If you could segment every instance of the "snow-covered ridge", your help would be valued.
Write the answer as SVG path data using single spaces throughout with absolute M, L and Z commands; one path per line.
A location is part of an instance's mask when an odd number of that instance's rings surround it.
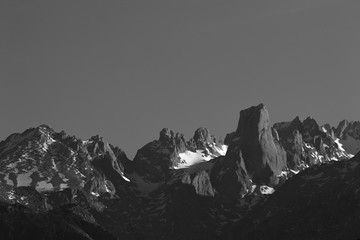
M 216 157 L 225 155 L 228 148 L 226 144 L 219 147 L 215 146 L 212 146 L 212 151 L 208 149 L 204 150 L 196 150 L 196 152 L 190 151 L 188 150 L 182 153 L 179 153 L 180 162 L 175 166 L 172 168 L 177 169 L 179 169 L 188 168 L 196 164 L 203 162 L 208 161 Z
M 61 191 L 67 188 L 80 189 L 84 187 L 86 182 L 91 181 L 102 181 L 106 186 L 98 187 L 96 191 L 106 192 L 110 191 L 106 185 L 107 179 L 95 178 L 93 175 L 96 169 L 92 164 L 92 160 L 97 157 L 105 157 L 107 151 L 112 159 L 117 158 L 109 145 L 104 142 L 98 143 L 102 146 L 101 150 L 94 152 L 88 152 L 91 144 L 96 144 L 94 139 L 84 141 L 67 135 L 63 132 L 56 132 L 45 124 L 41 126 L 29 129 L 21 133 L 11 135 L 4 141 L 0 142 L 0 181 L 5 184 L 16 187 L 33 187 L 39 192 Z M 118 166 L 119 173 L 125 181 L 130 181 Z

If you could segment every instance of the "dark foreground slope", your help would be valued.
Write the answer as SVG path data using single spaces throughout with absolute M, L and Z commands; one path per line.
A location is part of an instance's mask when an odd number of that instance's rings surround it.
M 234 226 L 230 231 L 223 235 L 223 239 L 325 239 L 360 239 L 360 152 L 355 157 L 347 161 L 333 162 L 312 167 L 300 173 L 289 180 L 272 195 L 267 201 L 260 204 L 241 221 Z
M 0 234 L 2 240 L 33 239 L 42 239 L 65 240 L 75 239 L 84 240 L 100 240 L 104 239 L 113 240 L 117 239 L 99 225 L 95 223 L 95 219 L 86 211 L 80 207 L 75 205 L 70 205 L 64 206 L 58 209 L 45 212 L 38 212 L 19 204 L 8 204 L 0 202 Z

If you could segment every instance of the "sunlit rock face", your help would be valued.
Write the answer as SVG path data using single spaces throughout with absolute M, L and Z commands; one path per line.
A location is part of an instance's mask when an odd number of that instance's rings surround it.
M 265 106 L 261 104 L 241 111 L 237 129 L 235 132 L 227 135 L 225 142 L 229 145 L 225 157 L 217 158 L 211 172 L 211 178 L 213 185 L 216 190 L 221 202 L 228 204 L 233 204 L 244 196 L 252 192 L 257 185 L 263 185 L 276 186 L 279 181 L 279 177 L 282 171 L 286 166 L 286 152 L 278 141 L 279 138 L 277 132 L 269 126 L 269 115 Z
M 212 135 L 208 129 L 202 127 L 196 130 L 193 137 L 188 142 L 182 133 L 175 133 L 171 130 L 167 128 L 162 129 L 158 140 L 154 140 L 138 150 L 134 160 L 134 172 L 148 182 L 165 182 L 170 175 L 170 169 L 179 169 L 188 168 L 199 163 L 211 160 L 216 157 L 225 155 L 227 148 L 227 146 L 220 142 Z
M 236 133 L 239 138 L 239 147 L 241 150 L 247 172 L 254 182 L 261 184 L 276 185 L 277 183 L 277 176 L 281 174 L 286 165 L 286 153 L 284 149 L 273 136 L 273 132 L 270 123 L 269 114 L 265 105 L 262 104 L 240 111 L 240 117 Z
M 53 192 L 62 191 L 66 189 L 79 190 L 83 190 L 87 193 L 96 196 L 107 195 L 112 198 L 115 194 L 115 185 L 121 184 L 126 181 L 123 164 L 129 161 L 121 150 L 108 144 L 101 137 L 96 136 L 86 141 L 81 140 L 69 135 L 62 131 L 57 132 L 45 124 L 35 128 L 31 128 L 22 133 L 12 134 L 5 140 L 0 143 L 0 181 L 11 186 L 18 187 L 30 187 L 35 189 L 39 192 Z
M 290 172 L 296 173 L 313 165 L 331 161 L 337 161 L 351 158 L 353 155 L 344 149 L 340 139 L 336 135 L 336 130 L 328 124 L 321 126 L 312 118 L 308 117 L 303 122 L 297 117 L 291 121 L 285 122 L 275 123 L 273 127 L 276 129 L 279 135 L 279 140 L 286 150 L 287 156 L 287 168 Z

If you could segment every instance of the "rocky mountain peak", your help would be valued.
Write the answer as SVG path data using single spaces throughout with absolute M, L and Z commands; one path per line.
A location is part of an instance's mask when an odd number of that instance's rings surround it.
M 276 176 L 280 174 L 282 170 L 286 165 L 286 156 L 285 151 L 273 136 L 273 132 L 269 124 L 270 120 L 268 111 L 264 104 L 260 104 L 241 111 L 240 112 L 240 117 L 236 133 L 240 139 L 239 142 L 235 142 L 232 144 L 238 146 L 230 146 L 229 151 L 232 149 L 240 149 L 245 163 L 246 169 L 251 178 L 257 183 L 266 184 L 277 184 L 277 180 Z
M 318 135 L 320 132 L 320 128 L 318 124 L 315 119 L 311 118 L 312 117 L 308 117 L 303 121 L 302 125 L 302 129 L 303 139 L 308 142 L 311 142 L 313 137 L 316 135 Z
M 102 142 L 104 141 L 103 137 L 99 135 L 95 135 L 91 137 L 90 138 L 91 141 Z
M 349 121 L 345 119 L 341 121 L 340 121 L 339 125 L 337 127 L 335 132 L 337 137 L 342 138 L 343 134 L 343 132 L 348 125 L 349 125 Z
M 93 193 L 96 195 L 100 195 L 104 193 L 112 193 L 109 195 L 114 195 L 114 188 L 112 183 L 108 181 L 110 177 L 115 180 L 114 175 L 105 177 L 106 173 L 111 173 L 111 169 L 118 174 L 117 178 L 124 178 L 124 169 L 119 158 L 126 156 L 120 149 L 115 148 L 104 142 L 102 138 L 98 136 L 92 137 L 90 140 L 84 141 L 73 136 L 69 136 L 63 131 L 57 132 L 47 125 L 40 125 L 39 127 L 27 129 L 22 133 L 13 134 L 4 141 L 0 143 L 0 181 L 6 184 L 17 187 L 31 187 L 40 192 L 62 191 L 66 189 L 85 190 L 88 194 Z M 104 165 L 109 166 L 103 175 L 99 173 Z
M 236 132 L 240 135 L 246 138 L 246 134 L 252 131 L 254 131 L 258 132 L 269 128 L 269 114 L 265 105 L 263 104 L 258 104 L 260 105 L 250 107 L 250 108 L 243 110 L 240 111 L 240 116 L 237 129 Z
M 210 133 L 208 129 L 203 127 L 201 127 L 197 129 L 196 130 L 194 134 L 193 138 L 195 142 L 201 141 L 202 142 L 211 142 L 212 140 Z
M 314 119 L 308 118 L 301 122 L 298 116 L 288 122 L 275 123 L 271 128 L 269 112 L 263 103 L 241 111 L 236 131 L 228 134 L 225 140 L 226 146 L 217 140 L 206 127 L 197 128 L 191 140 L 187 141 L 183 134 L 164 128 L 160 131 L 158 139 L 150 142 L 138 151 L 133 161 L 129 160 L 121 149 L 110 144 L 103 137 L 96 135 L 85 141 L 68 135 L 63 131 L 58 132 L 46 125 L 28 129 L 24 133 L 14 134 L 0 143 L 0 200 L 4 200 L 8 204 L 24 204 L 32 208 L 46 212 L 50 209 L 55 209 L 66 204 L 78 204 L 91 209 L 95 219 L 123 239 L 213 239 L 214 234 L 225 226 L 253 213 L 252 208 L 262 209 L 270 198 L 276 200 L 276 193 L 292 184 L 286 179 L 295 177 L 293 182 L 298 181 L 290 195 L 296 195 L 300 188 L 312 197 L 314 188 L 325 189 L 317 183 L 323 183 L 344 174 L 359 164 L 354 161 L 344 164 L 340 160 L 351 158 L 344 149 L 359 136 L 360 122 L 345 122 L 340 126 L 342 138 L 336 138 L 333 128 L 329 125 L 320 126 Z M 338 170 L 329 167 L 324 174 L 315 170 L 320 162 L 322 167 L 326 165 L 339 166 Z M 280 202 L 271 200 L 281 212 L 287 197 Z M 301 200 L 300 206 L 307 202 L 305 198 Z M 270 210 L 261 216 L 269 217 Z M 93 209 L 107 209 L 100 213 Z M 285 204 L 288 209 L 296 204 Z M 330 196 L 333 192 L 329 191 L 324 198 Z M 344 194 L 345 201 L 350 194 Z M 275 197 L 265 196 L 274 193 Z M 209 226 L 222 226 L 215 229 Z M 311 182 L 305 187 L 307 179 Z M 264 227 L 268 226 L 268 222 L 264 222 Z M 335 161 L 340 165 L 332 165 Z M 333 181 L 334 186 L 339 181 Z M 293 199 L 296 203 L 298 197 Z
M 164 144 L 169 144 L 172 140 L 174 136 L 174 132 L 168 128 L 163 128 L 160 132 L 159 141 Z
M 348 152 L 354 155 L 355 154 L 360 151 L 360 122 L 358 121 L 354 121 L 342 120 L 339 124 L 337 128 L 335 129 L 335 133 L 336 137 L 340 139 L 340 143 L 342 144 L 344 149 Z

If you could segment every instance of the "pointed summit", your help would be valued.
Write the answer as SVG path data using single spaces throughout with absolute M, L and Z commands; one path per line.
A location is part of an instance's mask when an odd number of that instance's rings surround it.
M 282 170 L 286 165 L 286 155 L 285 151 L 281 146 L 276 139 L 274 139 L 272 130 L 269 124 L 270 122 L 269 114 L 265 105 L 264 104 L 260 104 L 241 111 L 240 112 L 240 117 L 236 133 L 240 139 L 239 143 L 233 143 L 239 146 L 237 147 L 241 149 L 247 171 L 255 182 L 263 184 L 277 184 L 276 176 L 280 174 Z M 228 150 L 237 148 L 234 146 L 230 146 Z
M 336 129 L 335 133 L 338 138 L 342 138 L 343 137 L 343 133 L 345 129 L 349 124 L 349 121 L 345 119 L 343 120 L 339 123 L 337 128 Z
M 172 139 L 174 136 L 174 132 L 168 128 L 163 128 L 160 132 L 159 141 L 165 144 L 166 144 L 170 143 Z
M 211 142 L 212 140 L 210 133 L 208 129 L 203 127 L 201 127 L 197 129 L 194 134 L 193 138 L 195 142 L 201 141 L 204 142 Z

